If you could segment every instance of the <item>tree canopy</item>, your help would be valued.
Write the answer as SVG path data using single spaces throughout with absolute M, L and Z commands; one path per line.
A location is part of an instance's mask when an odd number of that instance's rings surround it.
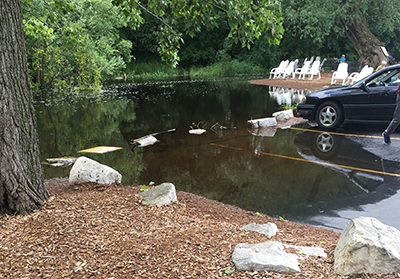
M 223 24 L 228 28 L 227 37 L 235 43 L 248 48 L 258 39 L 263 37 L 271 44 L 279 44 L 283 31 L 283 22 L 280 1 L 261 0 L 257 1 L 246 0 L 224 1 L 211 1 L 171 0 L 167 1 L 149 0 L 145 1 L 125 0 L 69 0 L 65 1 L 53 0 L 46 1 L 32 0 L 23 0 L 24 22 L 31 75 L 35 85 L 43 87 L 49 84 L 61 88 L 70 87 L 97 88 L 105 78 L 121 74 L 126 65 L 131 59 L 131 50 L 135 43 L 124 38 L 121 28 L 135 30 L 150 22 L 151 31 L 144 35 L 154 45 L 147 44 L 146 48 L 150 50 L 156 46 L 156 50 L 164 61 L 176 66 L 179 60 L 179 51 L 185 36 L 194 37 L 196 33 L 206 32 Z
M 397 0 L 345 0 L 341 1 L 325 0 L 283 0 L 282 3 L 284 14 L 285 24 L 285 28 L 302 40 L 311 42 L 321 47 L 327 46 L 323 43 L 328 41 L 332 38 L 340 38 L 344 33 L 352 43 L 357 53 L 360 63 L 379 64 L 381 60 L 385 58 L 379 47 L 387 44 L 397 56 L 400 44 L 394 42 L 396 37 L 395 28 L 400 26 L 400 7 Z
M 56 88 L 72 88 L 79 86 L 85 88 L 95 88 L 100 86 L 101 80 L 122 71 L 131 60 L 130 54 L 132 46 L 131 42 L 120 37 L 117 29 L 127 25 L 127 18 L 112 5 L 110 0 L 94 0 L 82 1 L 78 0 L 62 1 L 46 1 L 32 0 L 23 2 L 24 12 L 24 24 L 26 36 L 26 41 L 32 80 L 35 85 L 42 87 L 50 85 Z

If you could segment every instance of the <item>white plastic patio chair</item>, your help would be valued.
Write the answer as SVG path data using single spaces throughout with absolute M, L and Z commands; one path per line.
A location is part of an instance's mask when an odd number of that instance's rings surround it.
M 322 68 L 323 70 L 323 67 L 324 63 L 328 60 L 325 58 L 324 58 L 321 63 L 319 68 L 320 72 L 322 71 L 323 72 Z
M 340 63 L 338 66 L 337 71 L 333 72 L 331 81 L 331 85 L 338 83 L 339 80 L 342 80 L 342 85 L 345 85 L 348 77 L 348 64 L 346 63 Z
M 279 76 L 283 74 L 287 67 L 289 63 L 289 61 L 287 60 L 282 60 L 279 65 L 278 67 L 271 69 L 269 78 L 273 77 L 274 79 L 279 77 Z
M 314 61 L 314 57 L 311 57 L 309 61 L 310 61 L 310 67 Z
M 281 78 L 286 70 L 289 64 L 289 60 L 285 60 L 283 66 L 280 70 L 281 71 L 276 71 L 273 77 L 275 79 Z
M 296 61 L 291 61 L 287 67 L 285 71 L 282 76 L 283 80 L 284 79 L 287 77 L 292 76 L 293 80 L 294 78 L 294 74 L 295 68 L 298 62 L 298 59 L 294 60 Z
M 305 61 L 302 67 L 301 68 L 297 68 L 295 71 L 295 78 L 297 74 L 298 75 L 299 75 L 298 79 L 305 79 L 305 76 L 308 72 L 310 68 L 310 61 Z
M 365 65 L 360 72 L 354 72 L 349 75 L 347 83 L 350 84 L 352 84 L 359 81 L 360 80 L 373 73 L 374 70 L 373 67 L 369 67 L 368 65 Z
M 320 69 L 320 60 L 316 60 L 312 65 L 310 69 L 306 75 L 309 75 L 309 80 L 312 80 L 314 76 L 318 76 L 317 80 L 319 80 L 321 78 Z

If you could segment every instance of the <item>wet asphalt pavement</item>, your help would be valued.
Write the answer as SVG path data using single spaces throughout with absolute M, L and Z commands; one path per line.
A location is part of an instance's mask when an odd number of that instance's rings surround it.
M 306 217 L 303 222 L 331 229 L 338 231 L 342 231 L 349 221 L 359 216 L 371 217 L 376 218 L 383 223 L 394 227 L 400 229 L 400 191 L 400 134 L 398 131 L 391 136 L 391 144 L 384 143 L 380 132 L 385 129 L 385 125 L 371 125 L 347 126 L 345 125 L 333 133 L 325 132 L 325 136 L 319 140 L 321 149 L 333 153 L 323 158 L 326 161 L 339 166 L 348 166 L 352 168 L 349 178 L 365 176 L 365 180 L 375 181 L 377 182 L 368 188 L 364 188 L 365 193 L 337 200 L 328 206 L 317 215 Z M 341 144 L 338 149 L 333 150 L 334 148 L 331 143 Z M 317 134 L 324 135 L 323 130 L 322 132 Z

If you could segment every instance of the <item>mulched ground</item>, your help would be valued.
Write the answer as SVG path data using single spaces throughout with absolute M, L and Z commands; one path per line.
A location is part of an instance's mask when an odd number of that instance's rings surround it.
M 18 216 L 0 215 L 0 278 L 162 278 L 359 278 L 400 278 L 400 274 L 339 276 L 333 271 L 333 251 L 341 234 L 333 231 L 263 216 L 188 193 L 177 192 L 178 202 L 160 207 L 146 204 L 136 196 L 140 191 L 139 187 L 116 185 L 102 185 L 91 183 L 70 186 L 67 179 L 52 179 L 45 182 L 46 186 L 52 195 L 41 210 L 28 216 Z M 328 255 L 328 258 L 309 257 L 300 261 L 301 273 L 297 274 L 260 271 L 237 271 L 231 258 L 235 246 L 240 243 L 261 243 L 267 241 L 278 241 L 292 245 L 322 247 Z M 305 89 L 319 89 L 330 85 L 330 73 L 323 73 L 321 81 L 267 80 L 251 81 L 258 84 Z M 263 223 L 274 222 L 280 231 L 270 239 L 259 233 L 240 230 L 244 226 L 251 223 Z M 290 251 L 301 255 L 301 251 Z
M 178 202 L 160 207 L 146 204 L 136 196 L 140 191 L 139 187 L 116 185 L 102 185 L 91 183 L 70 186 L 67 179 L 52 179 L 45 182 L 52 195 L 41 210 L 28 216 L 0 215 L 0 278 L 7 278 L 400 278 L 400 275 L 373 276 L 361 275 L 348 277 L 335 274 L 333 267 L 333 252 L 340 235 L 333 231 L 263 216 L 188 193 L 177 192 Z M 324 247 L 328 258 L 311 257 L 300 261 L 301 273 L 297 274 L 260 271 L 237 271 L 231 259 L 234 247 L 240 243 L 259 243 L 268 241 L 279 241 L 293 245 Z M 274 222 L 280 231 L 270 239 L 259 233 L 240 230 L 243 226 L 252 223 L 263 223 Z
M 335 86 L 337 85 L 331 85 L 332 72 L 321 72 L 321 79 L 317 80 L 315 77 L 312 81 L 308 80 L 290 79 L 292 78 L 284 79 L 267 79 L 253 80 L 249 82 L 253 84 L 265 85 L 289 88 L 298 89 L 319 90 L 328 87 Z

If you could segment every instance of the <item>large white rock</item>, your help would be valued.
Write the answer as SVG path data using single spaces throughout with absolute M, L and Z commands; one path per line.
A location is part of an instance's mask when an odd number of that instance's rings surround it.
M 173 202 L 177 201 L 177 199 L 175 187 L 172 183 L 163 183 L 158 186 L 149 189 L 137 195 L 140 197 L 147 203 L 152 204 L 158 205 L 159 206 L 169 204 Z
M 86 157 L 82 156 L 77 159 L 70 172 L 69 179 L 69 184 L 78 184 L 88 182 L 95 182 L 101 184 L 121 183 L 122 175 L 118 172 L 110 167 L 106 166 Z
M 296 255 L 285 252 L 282 243 L 273 241 L 259 244 L 247 244 L 241 243 L 236 246 L 232 255 L 232 259 L 235 265 L 237 270 L 248 270 L 252 269 L 256 271 L 265 270 L 279 272 L 300 272 L 300 269 L 298 265 L 298 258 Z
M 262 234 L 267 235 L 268 238 L 270 238 L 275 235 L 278 231 L 276 224 L 270 222 L 266 224 L 260 224 L 252 223 L 245 226 L 240 229 L 245 230 L 255 231 Z
M 283 122 L 288 120 L 289 119 L 294 117 L 293 111 L 292 109 L 288 109 L 288 110 L 281 111 L 273 113 L 272 116 L 276 118 L 277 122 Z
M 247 124 L 249 128 L 253 128 L 258 129 L 263 128 L 276 126 L 277 124 L 275 117 L 269 117 L 271 118 L 266 118 L 250 120 L 247 121 Z
M 392 227 L 383 224 L 375 218 L 361 217 L 357 217 L 349 222 L 345 228 L 339 240 L 334 253 L 334 268 L 337 273 L 345 275 L 365 273 L 380 274 L 385 274 L 395 272 L 400 272 L 400 231 Z

